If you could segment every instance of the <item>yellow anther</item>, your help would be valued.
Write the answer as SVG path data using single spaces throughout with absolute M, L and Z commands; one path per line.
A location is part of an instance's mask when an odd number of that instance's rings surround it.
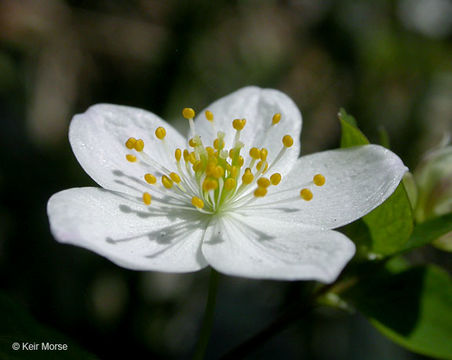
M 268 168 L 268 162 L 264 161 L 259 161 L 256 166 L 256 169 L 259 171 L 261 171 L 262 168 L 262 173 L 264 173 Z M 262 166 L 264 166 L 263 170 L 262 167 Z
M 192 147 L 196 147 L 197 143 L 194 139 L 195 138 L 191 138 L 189 141 L 189 145 Z
M 152 197 L 151 196 L 148 192 L 144 192 L 142 197 L 144 204 L 149 205 L 151 204 Z
M 155 184 L 157 180 L 155 176 L 149 173 L 148 173 L 146 174 L 145 174 L 144 178 L 147 183 L 151 184 Z
M 171 172 L 170 175 L 171 180 L 178 184 L 179 183 L 181 182 L 181 178 L 180 177 L 177 173 L 173 172 Z
M 193 119 L 195 116 L 195 111 L 191 108 L 184 108 L 182 112 L 183 117 L 186 119 Z
M 190 157 L 190 152 L 186 149 L 184 149 L 183 153 L 183 157 L 186 162 L 188 162 Z
M 300 191 L 300 196 L 303 200 L 308 201 L 310 201 L 313 197 L 313 195 L 310 189 L 305 188 Z
M 258 159 L 260 158 L 260 150 L 258 148 L 254 147 L 250 149 L 249 154 L 252 158 L 257 160 Z
M 138 139 L 135 144 L 135 147 L 136 151 L 141 152 L 144 148 L 144 141 L 142 139 Z
M 209 164 L 206 173 L 208 175 L 210 175 L 218 179 L 219 178 L 223 177 L 224 173 L 224 169 L 223 167 L 218 165 L 216 166 L 213 164 Z
M 196 160 L 196 156 L 194 152 L 191 152 L 189 155 L 188 161 L 189 159 L 190 163 L 195 164 Z
M 285 135 L 282 140 L 283 143 L 285 147 L 289 148 L 290 147 L 293 145 L 293 138 L 289 135 Z
M 224 186 L 224 188 L 227 190 L 231 190 L 235 188 L 236 186 L 236 180 L 233 178 L 229 178 L 225 181 Z
M 136 162 L 137 160 L 136 156 L 135 156 L 131 154 L 127 154 L 126 157 L 126 159 L 130 162 Z
M 177 162 L 179 162 L 181 158 L 182 154 L 182 153 L 181 149 L 177 148 L 175 151 L 175 158 Z
M 216 165 L 217 165 L 218 161 L 219 160 L 215 157 L 210 157 L 208 160 L 209 164 Z
M 238 159 L 238 163 L 239 167 L 243 166 L 244 162 L 244 158 L 241 156 L 239 156 Z
M 233 119 L 232 125 L 235 130 L 240 131 L 243 129 L 246 123 L 246 119 L 235 119 L 234 121 Z
M 245 172 L 242 177 L 242 182 L 247 185 L 251 183 L 254 179 L 254 175 L 252 174 L 251 169 L 247 168 L 245 171 Z
M 203 209 L 202 208 L 204 207 L 204 203 L 203 200 L 198 197 L 194 196 L 193 198 L 192 196 L 192 202 L 191 200 L 192 205 L 196 207 L 197 208 Z
M 229 156 L 232 160 L 233 159 L 235 151 L 235 149 L 230 149 L 229 152 Z
M 222 166 L 218 166 L 216 167 L 217 177 L 219 178 L 224 176 L 225 170 Z
M 214 120 L 214 116 L 212 112 L 208 110 L 205 111 L 205 116 L 208 121 L 212 122 Z
M 271 183 L 269 179 L 264 177 L 262 177 L 257 180 L 257 185 L 260 187 L 265 188 L 269 187 Z
M 162 183 L 165 188 L 170 189 L 172 188 L 173 184 L 173 182 L 168 176 L 164 175 L 162 177 Z
M 278 124 L 279 123 L 281 119 L 281 114 L 279 113 L 277 113 L 273 115 L 272 121 L 272 125 Z
M 158 127 L 155 132 L 156 137 L 161 140 L 163 140 L 164 139 L 166 135 L 166 131 L 165 128 L 161 127 Z
M 279 184 L 281 180 L 281 174 L 277 173 L 275 173 L 270 176 L 270 178 L 271 184 L 275 186 Z
M 212 176 L 215 170 L 215 168 L 216 164 L 214 162 L 210 162 L 207 164 L 206 171 L 206 175 L 211 176 Z
M 223 148 L 225 144 L 224 140 L 222 139 L 217 138 L 216 140 L 215 138 L 213 145 L 215 149 L 219 150 L 223 149 Z
M 268 154 L 268 150 L 266 148 L 262 148 L 260 151 L 260 158 L 262 161 L 266 161 Z
M 267 189 L 265 187 L 261 187 L 259 186 L 254 192 L 254 196 L 257 197 L 264 197 L 267 193 Z
M 218 187 L 218 183 L 216 180 L 212 179 L 206 178 L 203 183 L 203 190 L 205 191 L 216 190 Z
M 321 174 L 317 174 L 313 177 L 313 181 L 316 186 L 323 186 L 325 183 L 325 177 Z
M 202 162 L 200 161 L 195 161 L 195 164 L 194 162 L 192 169 L 193 167 L 193 171 L 197 172 L 201 170 L 202 170 Z
M 209 146 L 210 147 L 206 147 L 206 150 L 209 157 L 213 157 L 215 154 L 215 149 Z
M 134 149 L 136 141 L 138 141 L 135 138 L 131 137 L 126 141 L 125 145 L 129 150 Z

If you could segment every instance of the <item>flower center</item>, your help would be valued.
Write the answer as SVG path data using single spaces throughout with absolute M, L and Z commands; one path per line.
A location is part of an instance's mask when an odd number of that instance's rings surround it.
M 162 127 L 158 127 L 155 131 L 155 135 L 160 141 L 170 161 L 174 165 L 173 169 L 169 169 L 153 160 L 144 150 L 144 140 L 131 137 L 125 142 L 125 146 L 134 153 L 126 154 L 126 159 L 133 163 L 140 162 L 150 169 L 162 174 L 160 184 L 156 176 L 150 173 L 144 174 L 144 181 L 149 190 L 143 193 L 142 200 L 147 206 L 156 201 L 172 207 L 195 210 L 203 213 L 214 214 L 226 212 L 241 207 L 257 206 L 253 202 L 266 196 L 270 189 L 279 186 L 283 176 L 277 172 L 272 173 L 271 169 L 283 158 L 285 154 L 293 145 L 293 138 L 289 135 L 285 135 L 282 139 L 282 146 L 275 158 L 269 164 L 267 160 L 269 152 L 266 148 L 253 146 L 246 155 L 243 150 L 246 145 L 240 140 L 241 132 L 246 124 L 246 119 L 234 119 L 231 124 L 235 134 L 233 145 L 230 149 L 225 149 L 225 132 L 219 131 L 211 146 L 205 146 L 200 136 L 196 134 L 194 123 L 195 111 L 190 108 L 184 108 L 181 115 L 189 121 L 191 132 L 191 137 L 188 141 L 188 146 L 184 149 L 177 148 L 172 156 L 165 139 L 167 131 Z M 302 188 L 296 197 L 290 195 L 286 198 L 280 198 L 276 203 L 304 200 L 308 201 L 313 200 L 312 185 L 321 186 L 325 185 L 325 177 L 321 174 L 316 174 L 311 181 Z M 272 130 L 281 121 L 281 113 L 275 113 L 272 118 L 270 125 L 264 135 L 262 143 Z M 205 116 L 215 130 L 214 114 L 207 109 Z M 281 193 L 291 192 L 295 189 L 285 189 Z M 172 204 L 162 198 L 175 200 Z

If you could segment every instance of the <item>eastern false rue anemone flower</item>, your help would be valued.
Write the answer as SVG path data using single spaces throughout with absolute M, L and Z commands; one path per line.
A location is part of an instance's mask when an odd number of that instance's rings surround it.
M 393 152 L 376 145 L 371 145 L 321 152 L 299 158 L 302 117 L 292 99 L 277 90 L 246 87 L 216 101 L 195 117 L 194 109 L 184 108 L 181 114 L 189 121 L 190 133 L 187 139 L 155 114 L 131 107 L 104 104 L 91 106 L 85 113 L 74 116 L 69 128 L 69 139 L 76 158 L 84 169 L 102 188 L 90 187 L 68 189 L 53 195 L 48 202 L 48 213 L 52 233 L 58 241 L 87 248 L 126 268 L 145 271 L 190 272 L 202 269 L 208 265 L 225 274 L 262 279 L 333 281 L 354 254 L 355 246 L 344 234 L 331 230 L 358 219 L 382 203 L 395 190 L 407 168 Z

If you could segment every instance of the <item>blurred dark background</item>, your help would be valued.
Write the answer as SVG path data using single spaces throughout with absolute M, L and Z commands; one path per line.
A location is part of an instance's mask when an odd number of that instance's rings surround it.
M 37 321 L 65 335 L 81 347 L 103 359 L 130 357 L 131 353 L 151 359 L 189 358 L 197 338 L 206 299 L 209 270 L 183 275 L 132 272 L 118 267 L 95 254 L 78 248 L 57 243 L 50 235 L 46 213 L 46 202 L 53 193 L 71 187 L 96 185 L 83 171 L 72 154 L 67 138 L 68 123 L 73 115 L 98 102 L 123 104 L 147 109 L 170 121 L 182 132 L 188 130 L 179 113 L 186 105 L 200 110 L 212 101 L 248 84 L 276 88 L 286 93 L 298 104 L 303 114 L 302 152 L 309 153 L 339 146 L 340 129 L 336 114 L 341 105 L 356 117 L 360 127 L 373 142 L 378 142 L 382 128 L 389 134 L 392 148 L 413 169 L 424 151 L 440 142 L 443 134 L 452 130 L 452 0 L 378 0 L 313 1 L 305 0 L 254 1 L 198 0 L 70 1 L 0 0 L 0 290 L 29 310 Z M 320 310 L 311 314 L 264 345 L 249 358 L 320 359 L 423 359 L 392 343 L 381 335 L 358 314 L 352 316 L 332 310 Z M 278 315 L 286 305 L 303 301 L 313 284 L 250 280 L 221 276 L 214 328 L 207 356 L 213 360 L 259 330 Z M 416 255 L 419 260 L 444 261 L 444 256 L 428 248 Z

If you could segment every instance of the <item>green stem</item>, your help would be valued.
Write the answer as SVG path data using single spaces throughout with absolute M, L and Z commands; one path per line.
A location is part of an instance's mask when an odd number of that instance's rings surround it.
M 213 323 L 216 299 L 218 284 L 219 277 L 219 273 L 212 268 L 211 269 L 209 284 L 208 296 L 204 314 L 204 317 L 200 334 L 193 358 L 193 360 L 202 360 L 204 357 L 206 349 L 208 344 Z

